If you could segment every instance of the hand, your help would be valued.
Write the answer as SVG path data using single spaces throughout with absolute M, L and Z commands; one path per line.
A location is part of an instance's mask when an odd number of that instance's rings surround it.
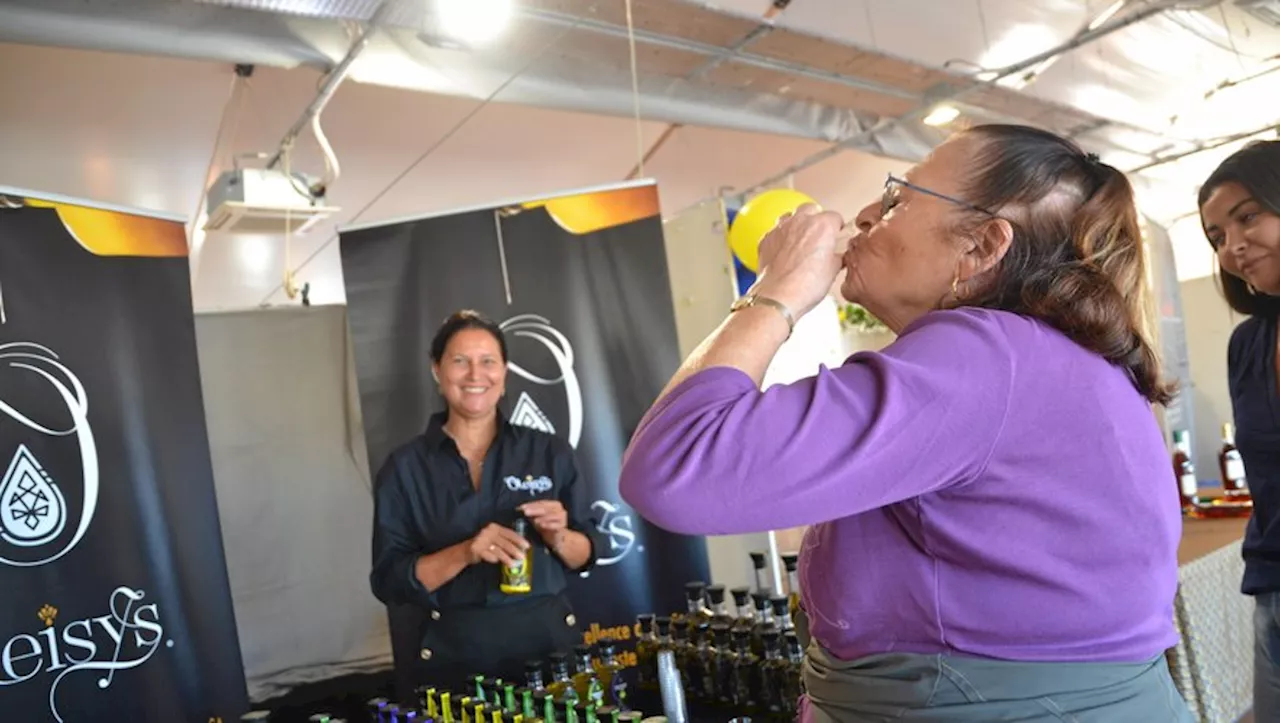
M 482 561 L 495 564 L 510 565 L 522 560 L 529 546 L 529 542 L 512 530 L 495 523 L 490 523 L 472 538 L 468 549 L 470 565 Z
M 552 499 L 531 502 L 521 506 L 518 510 L 532 523 L 549 547 L 556 548 L 555 541 L 558 537 L 568 526 L 568 516 L 566 508 L 560 501 Z
M 797 318 L 812 310 L 829 292 L 843 265 L 842 256 L 844 249 L 838 239 L 845 222 L 838 213 L 820 210 L 817 206 L 806 204 L 780 222 L 762 241 L 759 250 L 759 279 L 754 289 L 755 293 L 777 300 L 787 306 Z

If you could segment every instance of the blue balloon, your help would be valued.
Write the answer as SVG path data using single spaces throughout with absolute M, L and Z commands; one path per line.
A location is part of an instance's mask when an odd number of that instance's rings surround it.
M 738 296 L 745 295 L 750 288 L 755 282 L 757 278 L 757 274 L 749 269 L 738 259 L 736 255 L 733 255 L 733 259 L 735 270 L 737 285 Z

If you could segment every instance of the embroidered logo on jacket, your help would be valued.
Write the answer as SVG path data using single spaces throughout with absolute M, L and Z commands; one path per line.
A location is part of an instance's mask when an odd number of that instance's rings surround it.
M 545 476 L 534 477 L 527 475 L 522 479 L 515 476 L 509 476 L 505 477 L 504 481 L 508 489 L 514 492 L 526 492 L 531 496 L 548 492 L 552 490 L 554 485 L 551 479 Z

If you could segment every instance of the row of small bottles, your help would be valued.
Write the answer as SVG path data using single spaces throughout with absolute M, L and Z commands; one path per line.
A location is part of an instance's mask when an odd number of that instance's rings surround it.
M 1193 517 L 1246 517 L 1250 515 L 1253 507 L 1242 458 L 1234 443 L 1234 429 L 1232 424 L 1226 422 L 1222 427 L 1222 444 L 1218 456 L 1223 494 L 1220 498 L 1208 498 L 1200 496 L 1197 473 L 1191 458 L 1190 434 L 1187 430 L 1174 430 L 1172 460 L 1175 479 L 1178 485 L 1181 508 L 1185 515 Z
M 381 698 L 369 701 L 370 720 L 377 723 L 627 723 L 640 720 L 641 716 L 627 707 L 627 689 L 613 643 L 604 642 L 598 646 L 599 659 L 594 659 L 591 646 L 579 645 L 574 650 L 572 673 L 569 657 L 562 653 L 553 653 L 548 660 L 549 679 L 545 677 L 542 661 L 529 661 L 525 667 L 524 685 L 480 675 L 473 676 L 472 687 L 466 691 L 451 691 L 430 687 L 418 688 L 419 707 L 406 709 Z
M 686 610 L 666 616 L 642 615 L 637 618 L 640 636 L 636 644 L 639 691 L 652 694 L 658 689 L 658 656 L 661 651 L 670 650 L 674 656 L 689 706 L 725 717 L 751 716 L 764 719 L 793 720 L 802 690 L 799 674 L 804 652 L 793 621 L 800 604 L 796 554 L 781 555 L 787 574 L 787 595 L 775 595 L 765 582 L 765 554 L 754 551 L 751 555 L 756 577 L 756 588 L 740 587 L 728 591 L 734 602 L 734 613 L 728 612 L 725 587 L 696 581 L 686 584 Z

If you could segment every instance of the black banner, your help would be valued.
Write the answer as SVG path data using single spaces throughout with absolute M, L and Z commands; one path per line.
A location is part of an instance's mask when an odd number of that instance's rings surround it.
M 462 307 L 479 310 L 504 325 L 511 355 L 504 412 L 516 423 L 560 434 L 571 442 L 609 548 L 599 551 L 599 564 L 586 578 L 573 580 L 570 594 L 588 644 L 608 637 L 628 649 L 637 613 L 683 609 L 683 583 L 709 576 L 704 539 L 673 535 L 643 522 L 618 496 L 617 481 L 623 451 L 641 417 L 680 362 L 656 187 L 646 184 L 348 231 L 340 239 L 350 324 L 371 469 L 378 469 L 390 451 L 423 431 L 429 416 L 443 407 L 431 375 L 429 344 L 443 318 Z M 418 653 L 412 624 L 393 613 L 393 635 L 398 669 Z
M 247 700 L 218 519 L 197 361 L 186 240 L 181 222 L 0 194 L 0 526 L 0 719 L 18 722 L 121 723 L 234 721 L 247 709 Z

